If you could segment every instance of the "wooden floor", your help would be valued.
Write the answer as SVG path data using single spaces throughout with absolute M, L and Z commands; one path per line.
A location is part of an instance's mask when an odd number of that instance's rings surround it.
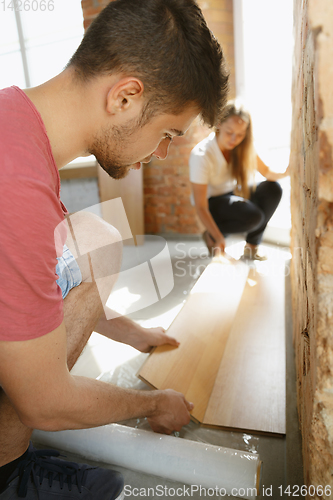
M 255 267 L 250 269 L 245 264 L 224 262 L 213 262 L 206 269 L 194 287 L 185 305 L 168 330 L 169 334 L 176 336 L 181 343 L 178 349 L 165 346 L 156 349 L 143 366 L 138 375 L 143 380 L 156 389 L 172 388 L 181 392 L 195 405 L 192 415 L 193 419 L 205 425 L 240 429 L 253 432 L 285 434 L 285 361 L 284 302 L 284 273 L 276 261 L 259 270 Z

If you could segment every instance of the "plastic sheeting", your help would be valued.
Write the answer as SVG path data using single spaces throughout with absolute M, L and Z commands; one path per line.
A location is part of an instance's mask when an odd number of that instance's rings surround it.
M 233 496 L 237 489 L 238 497 L 249 499 L 256 498 L 256 494 L 259 490 L 261 464 L 258 454 L 251 453 L 175 437 L 162 435 L 147 431 L 116 424 L 92 429 L 53 432 L 34 431 L 34 439 L 41 443 L 78 454 L 87 459 L 100 461 L 125 467 L 134 470 L 163 477 L 191 485 L 199 485 L 205 488 L 217 488 Z

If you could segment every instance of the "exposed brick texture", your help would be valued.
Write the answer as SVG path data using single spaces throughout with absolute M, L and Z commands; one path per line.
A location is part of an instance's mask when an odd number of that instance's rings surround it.
M 333 3 L 325 0 L 294 0 L 296 46 L 295 50 L 293 87 L 292 168 L 292 250 L 293 254 L 292 273 L 294 338 L 296 354 L 298 399 L 298 405 L 303 442 L 305 481 L 308 485 L 330 485 L 333 491 L 333 284 L 333 160 L 332 152 L 333 140 L 333 96 L 331 84 L 333 76 L 332 64 L 333 54 Z M 319 498 L 332 498 L 324 494 Z
M 92 21 L 98 14 L 109 2 L 109 0 L 81 0 L 82 10 L 83 10 L 84 24 L 84 28 L 86 29 L 88 28 Z
M 190 196 L 191 192 L 189 179 L 188 166 L 188 160 L 191 149 L 195 144 L 201 140 L 202 136 L 208 133 L 199 123 L 192 125 L 185 137 L 175 138 L 169 149 L 169 154 L 166 160 L 152 160 L 149 164 L 144 166 L 145 206 L 145 229 L 147 233 L 183 233 L 194 234 L 200 231 L 199 226 L 196 216 L 195 208 L 190 204 Z M 167 212 L 171 217 L 166 217 Z M 155 190 L 150 190 L 153 186 Z
M 145 216 L 145 232 L 149 234 L 156 233 L 181 233 L 194 234 L 199 233 L 202 229 L 190 200 L 190 187 L 188 167 L 188 160 L 190 152 L 194 145 L 209 134 L 209 130 L 198 123 L 192 125 L 185 137 L 175 139 L 169 150 L 168 158 L 164 161 L 154 160 L 144 167 L 144 194 Z M 234 73 L 233 5 L 232 0 L 203 0 L 198 2 L 210 28 L 222 46 L 230 74 L 230 98 L 234 97 L 235 80 Z M 110 0 L 82 0 L 82 5 L 84 20 L 84 27 L 87 28 L 103 7 L 107 4 Z
M 196 234 L 202 231 L 195 209 L 191 204 L 190 197 L 191 192 L 189 178 L 188 161 L 191 149 L 203 138 L 208 135 L 209 130 L 197 122 L 191 126 L 185 138 L 176 138 L 170 147 L 167 159 L 163 161 L 153 160 L 144 170 L 144 185 L 147 186 L 147 182 L 152 182 L 152 172 L 156 172 L 156 178 L 160 180 L 154 185 L 159 188 L 155 193 L 145 191 L 145 227 L 147 233 L 173 233 Z M 233 8 L 233 0 L 207 0 L 198 2 L 202 10 L 208 25 L 222 46 L 230 74 L 230 97 L 234 96 L 235 81 L 234 70 Z M 170 204 L 172 217 L 166 217 L 162 212 L 162 207 Z M 156 211 L 147 216 L 147 212 L 150 206 L 156 206 Z

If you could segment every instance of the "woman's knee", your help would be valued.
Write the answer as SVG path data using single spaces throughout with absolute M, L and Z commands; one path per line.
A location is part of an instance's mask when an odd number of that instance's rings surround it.
M 272 194 L 278 202 L 279 202 L 282 196 L 282 192 L 283 192 L 282 188 L 279 182 L 274 181 L 270 181 L 270 189 Z
M 263 224 L 265 217 L 263 212 L 260 208 L 253 204 L 253 205 L 249 211 L 248 209 L 247 216 L 247 223 L 250 231 L 256 228 L 261 226 L 261 224 Z
M 256 191 L 257 191 L 259 195 L 261 193 L 265 195 L 268 195 L 273 198 L 279 202 L 282 196 L 282 188 L 279 182 L 275 181 L 270 181 L 266 180 L 259 184 Z

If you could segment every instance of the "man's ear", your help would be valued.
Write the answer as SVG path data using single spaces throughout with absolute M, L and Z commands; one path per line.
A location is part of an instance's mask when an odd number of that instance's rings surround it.
M 126 77 L 128 78 L 123 78 L 113 85 L 109 90 L 107 96 L 106 111 L 110 114 L 115 114 L 119 112 L 127 111 L 132 107 L 136 107 L 140 103 L 143 94 L 144 88 L 142 81 L 134 77 Z

